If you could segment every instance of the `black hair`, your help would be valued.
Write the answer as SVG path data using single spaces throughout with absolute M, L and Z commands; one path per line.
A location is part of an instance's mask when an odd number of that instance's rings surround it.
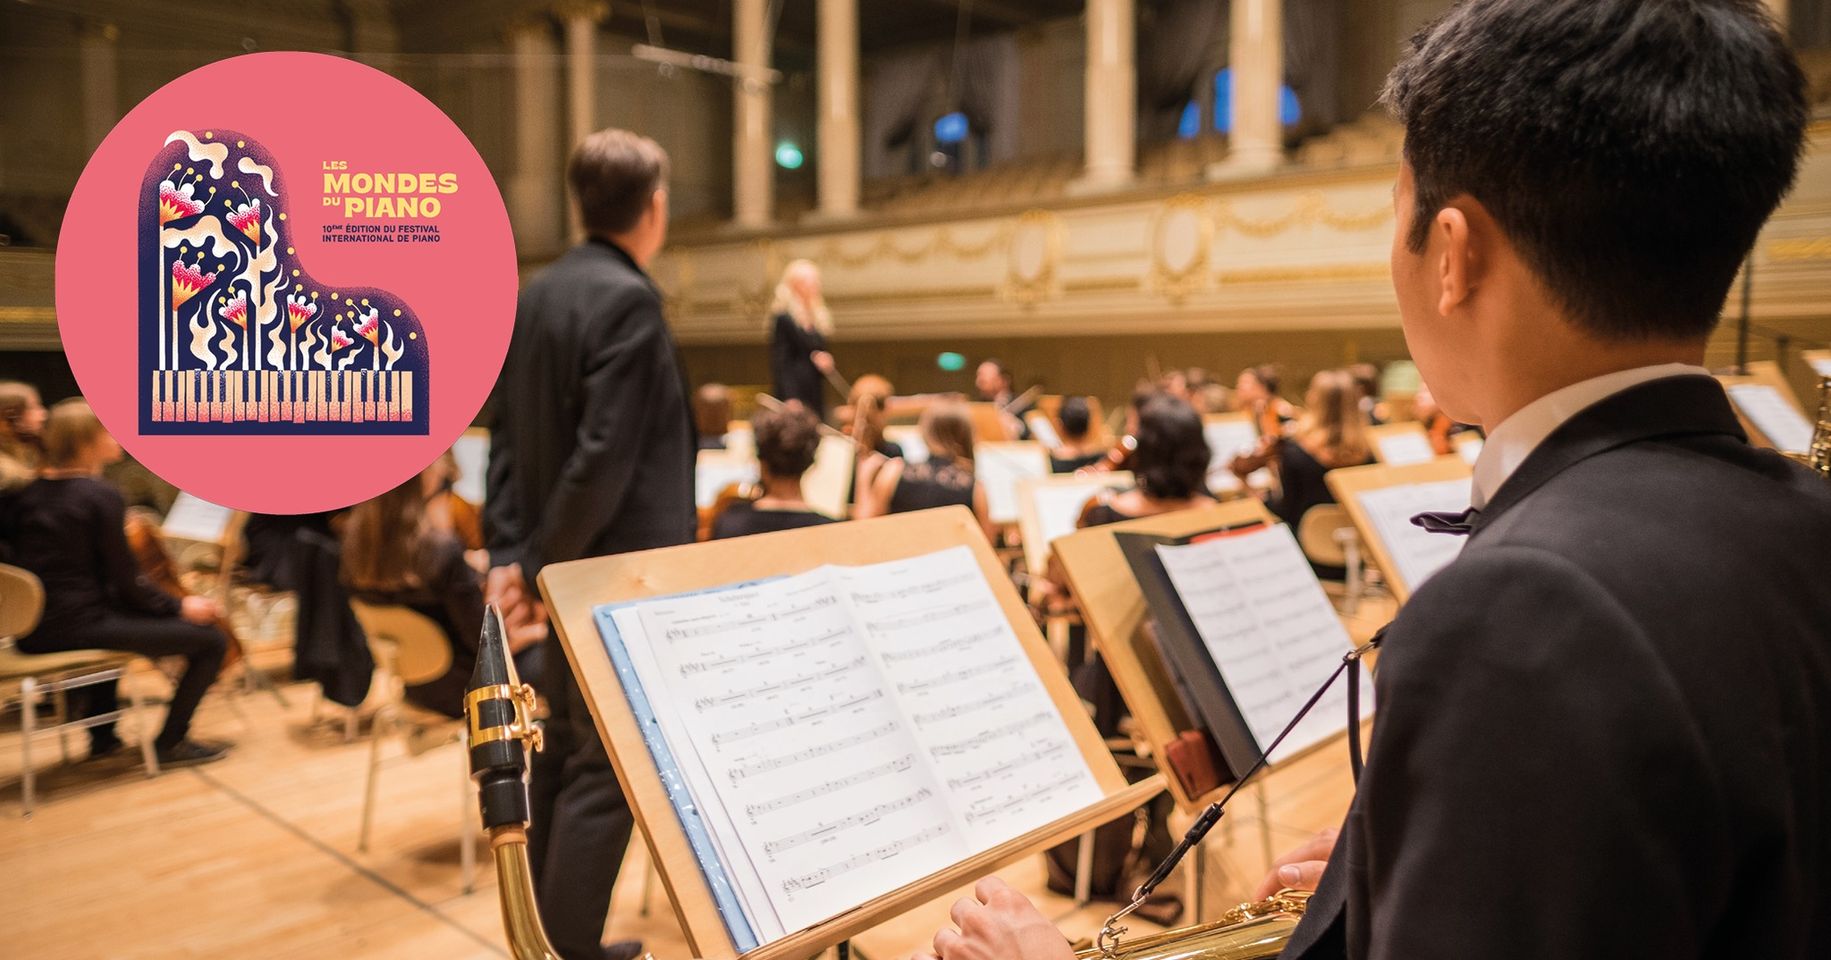
M 1079 439 L 1087 435 L 1091 424 L 1091 413 L 1086 397 L 1076 395 L 1063 398 L 1058 413 L 1058 419 L 1061 425 L 1063 435 L 1067 439 Z
M 1480 202 L 1579 329 L 1604 340 L 1687 339 L 1707 336 L 1762 225 L 1795 181 L 1808 114 L 1803 75 L 1771 17 L 1756 0 L 1469 0 L 1418 34 L 1388 80 L 1383 98 L 1405 129 L 1404 153 L 1417 183 L 1409 246 L 1422 251 L 1437 212 L 1460 194 Z
M 1152 498 L 1167 500 L 1187 499 L 1205 490 L 1210 454 L 1200 417 L 1188 403 L 1173 395 L 1160 393 L 1145 399 L 1139 407 L 1135 449 L 1131 458 L 1132 470 L 1143 493 Z

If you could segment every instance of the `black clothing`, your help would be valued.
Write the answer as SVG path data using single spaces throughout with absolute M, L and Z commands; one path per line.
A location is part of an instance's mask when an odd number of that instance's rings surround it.
M 812 510 L 759 509 L 751 501 L 739 501 L 730 504 L 715 520 L 709 538 L 717 540 L 762 533 L 801 528 L 835 522 L 832 518 Z
M 933 456 L 920 464 L 906 464 L 892 493 L 887 512 L 902 513 L 952 505 L 962 505 L 972 509 L 974 505 L 974 475 L 969 466 L 962 466 L 951 458 Z
M 1095 452 L 1067 458 L 1060 458 L 1051 453 L 1050 460 L 1052 473 L 1061 474 L 1071 474 L 1085 468 L 1091 467 L 1106 459 L 1106 452 Z
M 417 705 L 455 718 L 463 716 L 463 698 L 474 670 L 484 613 L 484 598 L 478 577 L 465 561 L 463 545 L 452 535 L 434 535 L 421 545 L 414 562 L 420 586 L 391 591 L 351 589 L 351 597 L 368 603 L 404 606 L 433 620 L 447 637 L 452 651 L 452 663 L 444 675 L 429 682 L 404 687 L 405 698 Z
M 12 547 L 12 562 L 38 576 L 45 589 L 44 613 L 36 630 L 16 642 L 22 653 L 37 654 L 87 649 L 121 650 L 149 657 L 184 656 L 187 665 L 174 690 L 164 727 L 155 741 L 156 748 L 167 751 L 185 738 L 193 712 L 219 671 L 226 652 L 226 638 L 216 626 L 194 624 L 180 618 L 181 601 L 145 581 L 124 533 L 125 505 L 120 493 L 101 480 L 80 477 L 38 480 L 14 492 L 5 503 L 0 529 Z M 116 709 L 115 683 L 110 682 L 74 691 L 84 718 Z M 91 728 L 92 744 L 115 742 L 112 723 Z
M 823 421 L 826 415 L 825 378 L 811 358 L 811 353 L 828 350 L 826 337 L 817 329 L 804 329 L 788 312 L 774 315 L 770 345 L 770 368 L 776 397 L 783 401 L 798 400 Z
M 376 667 L 367 638 L 350 605 L 349 595 L 341 579 L 341 546 L 336 539 L 311 527 L 294 528 L 288 569 L 295 580 L 297 602 L 293 678 L 318 683 L 325 699 L 353 709 L 365 702 Z
M 1575 415 L 1535 449 L 1478 514 L 1462 555 L 1418 589 L 1387 633 L 1377 671 L 1378 707 L 1364 774 L 1319 892 L 1285 957 L 1669 960 L 1727 956 L 1796 960 L 1831 956 L 1831 588 L 1831 485 L 1777 454 L 1748 445 L 1720 385 L 1699 375 L 1634 386 Z
M 1296 534 L 1303 516 L 1313 507 L 1322 504 L 1335 504 L 1337 500 L 1326 484 L 1325 476 L 1329 469 L 1295 439 L 1287 439 L 1278 445 L 1279 494 L 1271 499 L 1268 508 Z M 1347 576 L 1345 567 L 1312 563 L 1311 567 L 1319 578 L 1341 582 Z M 1362 466 L 1376 461 L 1370 456 L 1360 463 L 1347 466 Z
M 727 442 L 724 434 L 718 435 L 699 435 L 696 446 L 698 450 L 711 450 L 722 451 L 727 449 Z
M 531 588 L 547 563 L 688 543 L 696 534 L 694 475 L 697 441 L 686 382 L 673 339 L 663 319 L 660 293 L 627 252 L 607 241 L 595 239 L 575 247 L 526 285 L 518 300 L 515 328 L 494 403 L 485 517 L 487 543 L 495 565 L 519 562 Z M 544 926 L 564 960 L 597 960 L 611 893 L 630 835 L 632 818 L 566 657 L 548 654 L 544 691 L 550 702 L 546 749 L 532 763 L 530 853 Z

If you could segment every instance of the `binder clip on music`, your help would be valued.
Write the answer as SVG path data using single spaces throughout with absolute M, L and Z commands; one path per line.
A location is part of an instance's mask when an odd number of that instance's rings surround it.
M 1121 922 L 1144 903 L 1184 857 L 1195 848 L 1221 818 L 1231 798 L 1267 765 L 1269 757 L 1341 677 L 1347 674 L 1348 741 L 1352 774 L 1357 782 L 1363 765 L 1359 718 L 1360 660 L 1383 642 L 1386 627 L 1381 629 L 1366 643 L 1345 654 L 1337 667 L 1224 796 L 1204 810 L 1168 855 L 1136 890 L 1130 903 L 1105 921 L 1092 946 L 1077 953 L 1078 960 L 1270 960 L 1283 950 L 1307 908 L 1310 892 L 1286 888 L 1260 901 L 1238 904 L 1213 921 L 1123 942 L 1127 928 Z

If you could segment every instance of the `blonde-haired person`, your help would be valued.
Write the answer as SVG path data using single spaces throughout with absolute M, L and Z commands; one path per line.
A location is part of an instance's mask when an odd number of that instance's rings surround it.
M 179 599 L 146 582 L 125 534 L 125 505 L 120 493 L 100 478 L 103 468 L 121 459 L 121 448 L 83 399 L 64 400 L 50 410 L 42 435 L 46 462 L 39 480 L 19 490 L 6 505 L 0 531 L 13 547 L 12 562 L 38 575 L 45 588 L 45 609 L 38 628 L 16 642 L 21 651 L 35 654 L 87 649 L 119 650 L 148 657 L 181 656 L 187 662 L 171 696 L 167 718 L 154 744 L 161 766 L 185 766 L 221 759 L 225 745 L 192 740 L 187 736 L 195 708 L 218 673 L 226 653 L 227 639 L 215 626 L 221 609 L 212 599 L 196 596 Z M 72 692 L 86 718 L 115 710 L 116 685 L 107 682 Z M 89 728 L 91 757 L 105 756 L 121 747 L 111 722 Z
M 47 412 L 35 387 L 19 381 L 0 381 L 0 493 L 19 488 L 36 478 L 39 460 L 40 433 L 45 423 Z
M 771 307 L 771 326 L 770 362 L 775 396 L 783 401 L 798 400 L 823 421 L 826 417 L 825 380 L 835 369 L 834 359 L 828 350 L 827 340 L 833 329 L 831 317 L 823 296 L 819 269 L 811 260 L 797 259 L 787 265 L 777 285 Z
M 856 516 L 864 518 L 952 505 L 969 506 L 990 539 L 996 532 L 990 521 L 985 491 L 975 480 L 973 456 L 973 435 L 970 415 L 964 402 L 936 402 L 923 411 L 919 429 L 930 456 L 924 463 L 910 464 L 899 458 L 886 461 L 866 489 L 859 495 Z

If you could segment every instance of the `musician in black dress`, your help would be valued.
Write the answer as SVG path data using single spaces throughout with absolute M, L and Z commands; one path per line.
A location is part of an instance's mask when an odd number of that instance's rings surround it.
M 825 383 L 836 368 L 826 340 L 833 330 L 831 316 L 823 297 L 818 267 L 809 260 L 795 260 L 788 264 L 777 286 L 771 312 L 770 364 L 775 396 L 783 401 L 797 400 L 823 421 L 827 412 Z
M 833 519 L 812 509 L 803 496 L 801 478 L 812 465 L 820 444 L 819 421 L 799 402 L 791 402 L 779 410 L 760 409 L 751 419 L 761 480 L 761 496 L 751 500 L 738 500 L 726 506 L 712 523 L 711 539 L 722 539 L 833 523 Z
M 973 464 L 971 419 L 963 403 L 939 402 L 926 408 L 919 423 L 929 459 L 914 465 L 900 459 L 889 460 L 877 474 L 869 490 L 859 498 L 857 514 L 860 518 L 961 504 L 972 509 L 991 538 L 995 530 L 990 522 L 985 491 L 976 481 Z
M 1062 446 L 1050 452 L 1052 473 L 1072 473 L 1099 463 L 1107 457 L 1109 451 L 1105 446 L 1095 443 L 1092 431 L 1090 406 L 1084 396 L 1068 396 L 1063 399 L 1057 417 L 1060 424 Z

